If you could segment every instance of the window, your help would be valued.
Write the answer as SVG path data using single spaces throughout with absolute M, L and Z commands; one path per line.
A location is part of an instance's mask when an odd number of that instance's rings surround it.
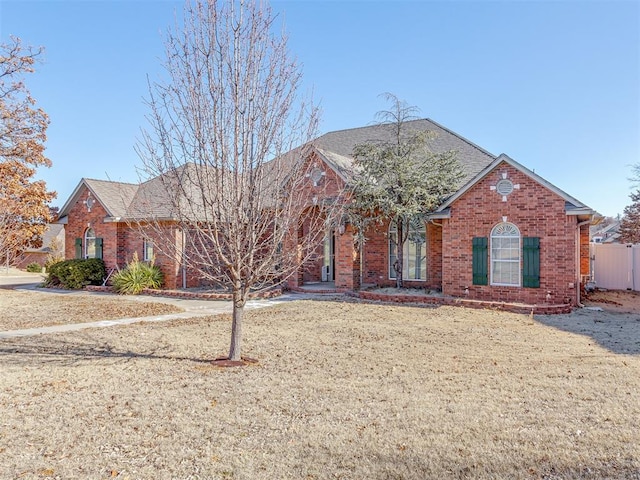
M 410 280 L 426 280 L 426 227 L 424 222 L 420 218 L 415 218 L 409 223 L 409 227 L 408 235 L 403 247 L 403 279 Z M 394 266 L 397 259 L 396 255 L 398 238 L 397 226 L 394 221 L 389 228 L 389 279 L 396 279 L 396 272 Z M 404 229 L 408 228 L 405 224 Z
M 510 223 L 503 222 L 495 226 L 491 232 L 491 285 L 520 286 L 521 273 L 520 268 L 520 231 L 516 226 Z
M 98 258 L 96 255 L 96 238 L 94 230 L 92 228 L 88 228 L 85 232 L 84 239 L 84 258 Z
M 89 228 L 85 231 L 84 238 L 75 238 L 75 248 L 76 258 L 94 258 L 103 259 L 103 238 L 97 238 L 93 229 Z M 84 239 L 84 245 L 82 244 Z
M 149 262 L 153 261 L 154 257 L 154 246 L 152 241 L 148 239 L 144 239 L 143 242 L 143 261 Z

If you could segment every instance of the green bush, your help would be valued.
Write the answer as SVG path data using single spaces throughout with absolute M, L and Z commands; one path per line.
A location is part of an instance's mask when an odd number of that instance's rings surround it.
M 30 262 L 26 267 L 26 271 L 32 273 L 41 273 L 42 271 L 42 265 L 36 262 Z
M 156 289 L 161 287 L 163 282 L 163 275 L 159 267 L 152 263 L 140 262 L 136 253 L 132 261 L 122 270 L 116 273 L 112 278 L 112 283 L 115 289 L 119 293 L 136 295 L 146 288 Z
M 71 259 L 52 264 L 48 268 L 48 274 L 44 285 L 52 287 L 60 287 L 70 289 L 80 289 L 87 285 L 101 285 L 106 275 L 106 269 L 103 260 L 99 259 Z

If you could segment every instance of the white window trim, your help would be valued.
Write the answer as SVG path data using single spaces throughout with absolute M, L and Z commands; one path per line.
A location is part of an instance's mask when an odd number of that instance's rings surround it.
M 89 227 L 85 231 L 83 238 L 84 242 L 83 249 L 83 258 L 86 259 L 92 258 L 96 258 L 95 254 L 96 246 L 96 240 L 97 238 L 94 229 Z M 89 248 L 89 240 L 93 240 L 94 256 L 90 257 L 88 252 Z M 93 236 L 88 236 L 89 231 L 93 233 Z
M 153 241 L 146 238 L 144 239 L 143 240 L 143 261 L 146 262 L 150 262 L 152 259 L 154 255 L 154 245 Z M 149 243 L 151 245 L 152 255 L 151 257 L 148 257 L 148 247 Z
M 520 230 L 515 224 L 508 222 L 501 222 L 493 227 L 490 233 L 490 261 L 489 265 L 490 273 L 490 285 L 495 286 L 518 287 L 522 287 L 522 236 Z M 509 263 L 518 263 L 518 283 L 499 283 L 493 281 L 494 264 L 493 253 L 493 244 L 494 238 L 518 238 L 518 260 L 495 260 L 496 262 Z M 494 235 L 494 232 L 499 226 L 510 225 L 518 232 L 518 235 L 506 235 L 502 236 Z

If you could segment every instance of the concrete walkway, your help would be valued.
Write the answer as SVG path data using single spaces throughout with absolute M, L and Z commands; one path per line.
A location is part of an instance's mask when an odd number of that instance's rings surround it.
M 184 310 L 184 312 L 154 316 L 132 318 L 50 326 L 0 332 L 0 339 L 12 338 L 51 333 L 74 331 L 91 328 L 98 328 L 142 322 L 155 322 L 223 314 L 232 312 L 232 303 L 228 300 L 204 300 L 138 295 L 125 295 L 118 298 L 134 301 L 172 304 Z M 12 288 L 26 292 L 33 291 L 44 293 L 71 295 L 92 295 L 113 296 L 113 294 L 98 292 L 89 292 L 82 290 L 75 290 L 43 289 L 37 288 L 40 282 L 34 284 L 34 277 L 16 276 L 10 279 L 5 279 L 0 274 L 0 288 Z M 321 297 L 317 294 L 293 293 L 269 299 L 248 300 L 245 309 L 252 310 L 267 307 L 287 302 Z M 22 278 L 22 283 L 8 283 L 15 282 L 17 278 Z M 27 282 L 30 277 L 31 283 Z
M 41 284 L 44 281 L 45 275 L 41 273 L 31 273 L 19 270 L 11 267 L 7 270 L 6 267 L 0 267 L 0 288 L 8 288 L 23 285 Z

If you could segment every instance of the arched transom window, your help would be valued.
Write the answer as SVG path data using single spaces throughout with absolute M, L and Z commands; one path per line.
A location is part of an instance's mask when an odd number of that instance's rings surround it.
M 491 232 L 491 285 L 520 286 L 521 282 L 520 268 L 521 256 L 521 237 L 519 229 L 512 223 L 503 222 L 496 225 Z
M 403 279 L 410 280 L 426 280 L 426 227 L 424 222 L 420 218 L 410 222 L 408 228 L 409 228 L 408 235 L 403 247 Z M 392 222 L 389 227 L 389 279 L 396 279 L 396 272 L 394 265 L 397 260 L 397 249 L 398 235 L 396 222 Z

